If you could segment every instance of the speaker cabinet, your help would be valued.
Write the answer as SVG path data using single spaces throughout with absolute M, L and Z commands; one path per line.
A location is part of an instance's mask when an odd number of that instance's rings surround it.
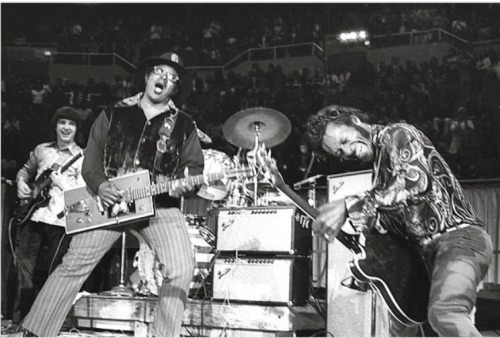
M 244 258 L 224 257 L 226 258 L 216 258 L 213 270 L 213 299 L 247 302 L 276 303 L 300 305 L 305 304 L 309 295 L 308 286 L 310 271 L 310 259 L 305 257 L 277 258 L 264 258 L 260 257 Z
M 376 294 L 369 288 L 365 291 L 349 287 L 352 275 L 349 269 L 349 264 L 353 259 L 353 253 L 336 239 L 326 245 L 328 267 L 326 275 L 327 281 L 327 331 L 334 336 L 365 337 L 373 336 L 380 337 L 385 337 L 389 336 L 388 320 L 389 314 L 388 310 L 380 296 Z M 366 191 L 372 188 L 371 177 L 372 171 L 368 170 L 338 175 L 332 175 L 328 177 L 328 196 L 330 201 Z M 352 227 L 346 222 L 342 229 L 347 232 L 353 232 Z
M 232 251 L 260 253 L 268 253 L 290 255 L 309 255 L 312 249 L 312 235 L 309 226 L 309 219 L 293 206 L 274 206 L 272 207 L 224 208 L 219 209 L 217 224 L 217 236 L 216 249 L 220 251 Z
M 382 298 L 370 289 L 363 291 L 349 287 L 352 279 L 352 275 L 349 269 L 349 263 L 352 259 L 352 252 L 338 241 L 333 241 L 328 244 L 327 297 L 327 331 L 334 336 L 361 337 L 389 337 L 389 312 Z

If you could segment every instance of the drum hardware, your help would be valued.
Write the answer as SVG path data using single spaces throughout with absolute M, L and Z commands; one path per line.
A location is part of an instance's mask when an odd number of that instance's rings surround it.
M 316 184 L 316 181 L 324 176 L 323 174 L 319 174 L 314 176 L 313 176 L 300 181 L 293 184 L 293 188 L 296 189 L 300 189 L 302 185 L 307 184 Z
M 229 156 L 223 152 L 213 149 L 202 149 L 205 164 L 204 169 L 204 174 L 226 170 L 238 167 L 240 165 L 235 165 Z M 208 200 L 214 200 L 212 201 L 223 200 L 228 195 L 229 185 L 232 183 L 226 179 L 222 179 L 209 184 L 203 184 L 197 193 L 198 196 Z
M 295 189 L 299 189 L 305 184 L 309 184 L 309 186 L 307 192 L 308 200 L 308 204 L 314 208 L 316 208 L 316 188 L 317 180 L 325 176 L 323 174 L 319 174 L 314 176 L 313 176 L 300 181 L 293 184 L 293 188 Z
M 316 158 L 316 153 L 313 151 L 311 155 L 311 157 L 307 169 L 306 167 L 306 172 L 304 174 L 304 179 L 306 179 L 310 172 L 313 164 Z
M 225 123 L 223 127 L 223 132 L 224 136 L 228 142 L 240 148 L 238 152 L 238 157 L 241 153 L 242 149 L 248 149 L 246 156 L 248 164 L 257 163 L 256 159 L 260 151 L 265 150 L 266 146 L 271 148 L 280 144 L 288 137 L 291 132 L 291 122 L 285 115 L 278 111 L 273 109 L 262 107 L 254 107 L 239 111 L 230 117 Z M 264 185 L 259 180 L 256 175 L 253 180 L 253 202 L 254 206 L 260 205 L 266 201 L 259 201 L 259 191 Z
M 102 292 L 101 294 L 104 295 L 130 297 L 134 295 L 133 289 L 125 285 L 124 274 L 125 257 L 126 239 L 126 233 L 124 230 L 121 237 L 122 241 L 121 251 L 120 274 L 120 284 L 112 288 L 111 290 Z
M 257 187 L 257 191 L 259 195 L 260 195 L 271 192 L 277 192 L 277 189 L 273 187 L 270 183 L 264 182 L 258 182 Z M 245 188 L 248 190 L 254 190 L 255 186 L 254 182 L 250 182 L 252 183 L 247 183 L 245 184 Z

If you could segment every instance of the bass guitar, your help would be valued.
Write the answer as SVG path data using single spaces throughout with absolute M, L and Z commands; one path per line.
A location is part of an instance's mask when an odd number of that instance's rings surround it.
M 350 271 L 358 281 L 367 283 L 382 296 L 391 314 L 401 323 L 408 326 L 424 322 L 427 318 L 427 308 L 430 289 L 430 277 L 424 260 L 406 240 L 395 234 L 388 233 L 382 234 L 374 228 L 366 235 L 363 245 L 359 236 L 340 231 L 336 238 L 340 242 L 353 253 L 353 259 L 350 263 Z M 268 154 L 264 155 L 261 154 L 258 159 L 260 171 L 282 192 L 292 200 L 294 204 L 313 220 L 318 216 L 318 211 L 310 206 L 286 184 L 278 171 L 273 159 Z
M 72 157 L 61 167 L 57 164 L 52 165 L 51 167 L 43 171 L 30 187 L 32 190 L 31 196 L 32 197 L 18 200 L 14 211 L 14 220 L 19 225 L 26 223 L 30 218 L 35 210 L 41 207 L 47 206 L 51 198 L 49 192 L 52 181 L 50 177 L 52 173 L 60 169 L 61 174 L 64 172 L 83 155 L 83 152 L 81 151 Z
M 151 184 L 150 174 L 148 170 L 144 170 L 110 179 L 119 189 L 124 191 L 124 196 L 121 202 L 107 209 L 103 206 L 98 195 L 94 194 L 87 186 L 79 187 L 64 191 L 66 226 L 66 233 L 71 234 L 89 230 L 122 225 L 151 217 L 155 214 L 153 196 L 165 193 L 180 185 L 197 185 L 206 184 L 222 179 L 253 177 L 254 169 L 242 167 L 215 173 L 207 173 L 174 180 Z

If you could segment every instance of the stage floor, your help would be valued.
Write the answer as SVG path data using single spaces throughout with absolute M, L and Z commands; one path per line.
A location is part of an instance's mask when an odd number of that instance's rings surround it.
M 498 311 L 500 304 L 500 292 L 495 290 L 494 292 L 482 290 L 479 294 L 477 305 L 476 319 L 476 325 L 484 337 L 500 337 L 500 314 Z M 134 331 L 107 330 L 105 329 L 92 329 L 68 325 L 58 336 L 63 337 L 134 337 Z M 7 334 L 6 330 L 11 323 L 11 319 L 1 319 L 1 336 Z M 195 331 L 189 328 L 183 332 L 185 336 L 208 336 L 208 332 L 203 332 L 203 334 L 197 335 Z M 306 331 L 296 331 L 296 336 L 314 336 L 317 332 Z
M 117 331 L 103 330 L 93 329 L 95 330 L 83 329 L 80 330 L 76 329 L 69 330 L 62 330 L 58 337 L 134 337 L 133 332 L 123 332 Z M 500 329 L 496 330 L 485 330 L 479 332 L 485 337 L 500 337 Z M 11 324 L 11 320 L 2 320 L 1 325 L 2 334 L 0 335 L 4 336 L 4 330 Z M 310 334 L 306 336 L 311 336 Z

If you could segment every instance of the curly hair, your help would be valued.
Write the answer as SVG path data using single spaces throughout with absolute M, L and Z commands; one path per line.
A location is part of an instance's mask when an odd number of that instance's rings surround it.
M 360 110 L 355 108 L 335 105 L 331 105 L 321 109 L 315 114 L 309 117 L 306 127 L 306 135 L 314 150 L 320 150 L 327 125 L 331 122 L 336 124 L 353 125 L 352 116 L 357 116 L 362 122 L 368 122 L 368 116 Z

